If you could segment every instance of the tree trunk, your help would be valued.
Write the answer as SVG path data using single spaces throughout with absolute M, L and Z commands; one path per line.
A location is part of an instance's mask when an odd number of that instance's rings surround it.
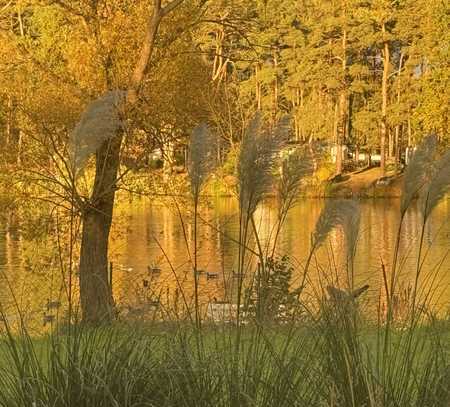
M 80 254 L 80 264 L 79 268 L 80 280 L 80 297 L 83 322 L 94 324 L 107 323 L 111 321 L 114 315 L 113 307 L 114 303 L 108 275 L 108 244 L 113 212 L 121 146 L 123 135 L 119 132 L 116 136 L 104 143 L 96 153 L 96 168 L 93 191 L 89 202 L 85 207 L 82 214 L 83 227 Z M 147 26 L 142 47 L 131 78 L 127 93 L 128 107 L 136 104 L 140 88 L 153 52 L 154 44 L 161 20 L 183 2 L 183 0 L 173 0 L 162 8 L 160 0 L 154 0 L 153 11 Z
M 305 117 L 301 116 L 299 124 L 299 129 L 300 139 L 303 141 L 305 139 L 304 122 L 304 118 Z M 300 91 L 300 106 L 302 114 L 303 116 L 304 112 L 304 88 L 303 85 Z
M 401 141 L 400 134 L 400 123 L 397 123 L 395 130 L 395 173 L 397 176 L 400 162 Z M 397 103 L 400 107 L 401 95 L 401 89 L 400 76 L 402 71 L 404 55 L 402 51 L 400 55 L 398 70 L 397 75 Z M 403 132 L 403 125 L 402 130 Z
M 394 157 L 394 135 L 391 130 L 392 129 L 388 129 L 388 158 L 391 159 Z
M 22 148 L 24 132 L 21 130 L 19 130 L 17 134 L 18 134 L 17 145 L 16 157 L 15 157 L 17 165 L 20 166 L 22 161 L 21 157 L 22 155 Z
M 260 111 L 262 107 L 261 98 L 261 85 L 259 81 L 259 66 L 257 63 L 255 66 L 255 81 L 256 101 L 256 106 L 258 111 Z
M 343 169 L 343 146 L 345 139 L 346 129 L 347 125 L 346 110 L 346 105 L 347 99 L 345 91 L 342 91 L 340 96 L 339 103 L 339 119 L 337 132 L 336 155 L 336 175 L 342 174 Z
M 383 66 L 382 89 L 382 111 L 381 128 L 380 153 L 381 157 L 380 164 L 382 175 L 384 176 L 386 172 L 386 147 L 387 125 L 387 110 L 388 82 L 389 64 L 390 58 L 388 41 L 384 41 L 383 58 Z M 386 30 L 384 23 L 382 27 L 383 35 Z
M 401 144 L 400 133 L 400 125 L 397 125 L 395 129 L 395 175 L 399 174 L 398 173 L 400 160 L 400 148 Z
M 347 129 L 347 94 L 346 90 L 347 86 L 346 82 L 347 78 L 347 58 L 346 54 L 347 46 L 347 32 L 344 28 L 342 39 L 342 73 L 343 77 L 342 84 L 342 88 L 339 99 L 339 121 L 337 134 L 336 157 L 336 175 L 342 174 L 343 168 L 343 161 L 342 157 L 343 149 L 343 145 L 345 141 Z
M 274 91 L 273 97 L 272 126 L 275 126 L 278 110 L 278 74 L 277 76 L 278 61 L 277 56 L 275 50 L 273 56 L 274 60 L 273 65 L 275 72 L 275 77 L 273 83 L 273 93 Z
M 298 142 L 300 138 L 299 135 L 300 134 L 299 129 L 299 125 L 298 114 L 296 111 L 294 114 L 294 127 L 295 141 Z M 296 110 L 295 107 L 294 109 Z
M 408 119 L 408 147 L 411 147 L 412 145 L 412 135 L 411 118 L 409 114 Z
M 108 249 L 109 235 L 111 227 L 119 161 L 120 150 L 122 139 L 122 133 L 118 135 L 101 146 L 96 155 L 96 169 L 93 192 L 90 205 L 85 208 L 82 215 L 83 227 L 81 244 L 79 273 L 80 279 L 80 297 L 83 314 L 83 321 L 87 323 L 96 323 L 108 322 L 114 317 L 114 303 L 109 282 L 108 265 Z
M 334 114 L 333 133 L 333 141 L 337 146 L 338 140 L 338 128 L 339 122 L 338 124 L 339 114 L 339 103 L 337 102 L 335 102 L 334 110 Z
M 12 96 L 9 96 L 8 99 L 7 114 L 6 121 L 5 138 L 4 142 L 5 148 L 5 152 L 7 153 L 10 142 L 13 137 L 14 136 L 12 136 L 15 123 L 15 116 L 14 118 L 15 111 L 14 104 Z
M 339 103 L 337 100 L 335 103 L 334 113 L 333 128 L 333 139 L 335 158 L 336 167 L 336 171 L 337 173 L 338 161 L 338 145 L 339 137 L 338 133 L 339 123 Z

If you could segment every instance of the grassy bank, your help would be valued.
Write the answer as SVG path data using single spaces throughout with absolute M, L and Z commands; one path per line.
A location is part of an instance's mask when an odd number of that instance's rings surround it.
M 24 331 L 18 336 L 12 332 L 3 339 L 0 348 L 0 406 L 36 406 L 131 406 L 185 407 L 212 406 L 234 407 L 243 406 L 344 406 L 418 406 L 448 406 L 450 402 L 448 388 L 450 358 L 448 346 L 449 324 L 427 321 L 420 325 L 405 325 L 401 327 L 369 326 L 357 321 L 357 314 L 351 314 L 334 305 L 322 312 L 318 319 L 300 325 L 266 326 L 250 325 L 241 329 L 228 325 L 204 326 L 200 332 L 189 324 L 146 326 L 123 325 L 97 329 L 73 327 L 71 333 L 58 334 L 56 329 L 52 335 L 40 339 L 32 338 Z

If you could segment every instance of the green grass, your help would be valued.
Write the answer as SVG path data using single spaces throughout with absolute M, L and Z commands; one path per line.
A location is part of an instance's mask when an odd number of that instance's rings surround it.
M 354 326 L 347 320 L 335 320 L 336 316 L 323 314 L 317 321 L 299 326 L 287 325 L 276 327 L 245 326 L 238 336 L 236 328 L 224 325 L 206 326 L 199 336 L 190 325 L 169 326 L 165 325 L 121 325 L 98 329 L 76 327 L 70 335 L 55 333 L 42 338 L 31 338 L 24 330 L 19 334 L 10 333 L 3 338 L 0 348 L 0 406 L 100 406 L 156 406 L 160 407 L 217 406 L 358 406 L 448 406 L 450 400 L 447 388 L 441 382 L 446 376 L 450 358 L 446 345 L 450 336 L 448 324 L 422 326 L 405 330 L 391 329 L 387 346 L 383 343 L 385 328 Z

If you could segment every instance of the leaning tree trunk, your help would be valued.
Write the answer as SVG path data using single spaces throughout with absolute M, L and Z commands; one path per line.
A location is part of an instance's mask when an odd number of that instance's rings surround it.
M 83 314 L 83 321 L 89 323 L 109 322 L 112 318 L 114 313 L 114 303 L 110 286 L 108 268 L 108 246 L 109 236 L 112 220 L 121 142 L 123 134 L 119 133 L 113 138 L 102 145 L 96 155 L 96 169 L 94 187 L 90 203 L 84 210 L 82 215 L 83 227 L 81 244 L 79 273 L 80 279 L 80 297 Z

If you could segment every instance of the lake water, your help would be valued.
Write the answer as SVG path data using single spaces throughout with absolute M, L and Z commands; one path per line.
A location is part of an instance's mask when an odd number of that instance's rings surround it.
M 156 204 L 146 200 L 135 200 L 129 203 L 120 203 L 116 209 L 110 249 L 113 266 L 114 294 L 118 304 L 133 306 L 157 299 L 169 308 L 184 295 L 185 302 L 192 302 L 193 282 L 192 269 L 189 259 L 193 244 L 193 227 L 188 213 L 182 212 L 183 222 L 173 202 Z M 220 198 L 202 206 L 199 233 L 198 268 L 215 275 L 210 280 L 204 275 L 199 277 L 201 301 L 206 303 L 215 299 L 219 301 L 231 299 L 233 289 L 232 270 L 236 270 L 238 250 L 238 216 L 236 202 L 230 198 Z M 24 266 L 23 253 L 26 244 L 19 234 L 2 229 L 0 233 L 0 298 L 3 308 L 13 309 L 16 303 L 28 312 L 38 314 L 44 311 L 46 298 L 53 298 L 62 291 L 60 274 L 57 269 L 46 268 L 45 257 L 36 252 L 34 256 L 40 265 L 31 272 Z M 361 226 L 354 265 L 356 285 L 370 284 L 368 298 L 377 299 L 383 291 L 382 263 L 389 273 L 398 226 L 399 200 L 361 200 Z M 430 281 L 430 277 L 435 277 L 434 303 L 446 310 L 450 301 L 450 261 L 446 257 L 450 248 L 450 199 L 436 208 L 425 230 L 424 249 L 426 256 L 422 280 Z M 303 200 L 290 212 L 280 236 L 276 255 L 288 255 L 293 269 L 293 286 L 298 285 L 302 275 L 303 266 L 310 249 L 310 236 L 324 203 L 322 200 Z M 330 284 L 345 286 L 345 242 L 341 231 L 337 230 L 330 234 L 327 244 L 319 249 L 310 269 L 310 279 L 316 286 Z M 419 210 L 413 207 L 406 215 L 402 231 L 400 250 L 400 286 L 404 291 L 411 284 L 416 267 L 418 242 L 422 219 Z M 276 220 L 276 206 L 269 201 L 258 210 L 255 217 L 264 246 Z M 149 269 L 160 269 L 160 273 L 150 273 Z
M 184 218 L 184 227 L 174 207 L 154 205 L 140 201 L 121 208 L 116 214 L 129 227 L 122 237 L 112 244 L 112 255 L 118 267 L 117 276 L 118 283 L 115 287 L 116 298 L 131 299 L 138 296 L 144 279 L 148 280 L 154 295 L 170 298 L 178 286 L 182 286 L 191 294 L 193 281 L 187 246 L 192 253 L 193 233 L 191 222 Z M 199 230 L 198 268 L 219 275 L 217 279 L 200 278 L 200 294 L 204 302 L 214 299 L 229 300 L 232 290 L 232 270 L 236 270 L 238 251 L 238 215 L 236 202 L 231 199 L 221 199 L 210 203 L 207 209 L 202 209 Z M 389 272 L 396 240 L 399 218 L 399 200 L 361 200 L 361 225 L 354 265 L 356 285 L 369 284 L 371 298 L 378 298 L 382 284 L 382 262 Z M 429 282 L 431 276 L 435 277 L 435 302 L 444 307 L 450 302 L 450 260 L 446 259 L 450 246 L 450 201 L 444 201 L 434 212 L 426 227 L 424 241 L 425 262 L 421 280 Z M 293 268 L 293 287 L 301 280 L 304 264 L 310 249 L 311 233 L 324 204 L 322 200 L 304 200 L 291 210 L 279 238 L 278 255 L 288 255 Z M 310 279 L 321 284 L 346 285 L 345 242 L 341 231 L 337 230 L 331 233 L 326 245 L 319 249 L 310 269 Z M 422 217 L 416 206 L 406 214 L 401 234 L 399 287 L 405 291 L 411 285 L 415 274 Z M 267 203 L 256 214 L 257 226 L 264 245 L 273 228 L 277 214 L 275 205 Z M 161 268 L 161 274 L 149 279 L 148 266 Z

